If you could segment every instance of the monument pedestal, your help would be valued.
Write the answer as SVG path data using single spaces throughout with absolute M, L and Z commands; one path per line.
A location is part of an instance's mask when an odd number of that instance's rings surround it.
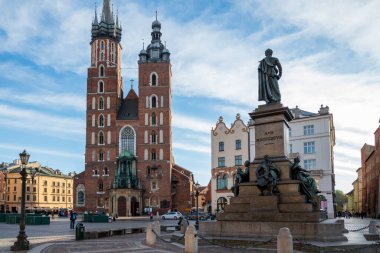
M 223 213 L 217 213 L 217 222 L 200 223 L 200 232 L 201 236 L 218 237 L 251 237 L 264 238 L 277 236 L 279 229 L 288 226 L 294 238 L 298 239 L 320 241 L 344 241 L 348 239 L 342 235 L 343 224 L 320 223 L 320 215 L 319 206 L 308 202 L 306 196 L 300 192 L 301 182 L 297 180 L 293 180 L 291 174 L 291 167 L 293 163 L 288 159 L 289 131 L 289 122 L 294 118 L 288 107 L 283 107 L 281 103 L 271 103 L 259 106 L 254 112 L 249 114 L 254 123 L 255 129 L 255 160 L 250 164 L 249 173 L 249 182 L 239 183 L 239 195 L 230 199 L 230 204 L 225 207 Z M 259 166 L 269 168 L 268 161 L 280 171 L 279 179 L 276 186 L 276 193 L 262 192 L 258 187 L 256 171 Z

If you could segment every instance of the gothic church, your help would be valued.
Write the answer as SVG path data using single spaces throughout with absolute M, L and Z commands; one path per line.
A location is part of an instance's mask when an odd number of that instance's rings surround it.
M 96 11 L 91 30 L 91 64 L 88 70 L 87 91 L 86 127 L 85 170 L 76 176 L 74 182 L 74 207 L 75 211 L 104 212 L 121 216 L 130 216 L 141 215 L 150 210 L 164 212 L 170 209 L 182 211 L 191 207 L 192 200 L 191 195 L 193 184 L 193 176 L 191 172 L 175 164 L 172 152 L 172 131 L 171 127 L 172 111 L 172 92 L 170 52 L 161 42 L 161 24 L 157 19 L 152 22 L 151 42 L 147 48 L 140 51 L 138 63 L 138 95 L 132 85 L 124 98 L 123 78 L 121 70 L 122 50 L 121 42 L 122 34 L 122 28 L 119 22 L 118 15 L 114 15 L 110 7 L 110 0 L 104 0 L 100 21 L 98 19 Z

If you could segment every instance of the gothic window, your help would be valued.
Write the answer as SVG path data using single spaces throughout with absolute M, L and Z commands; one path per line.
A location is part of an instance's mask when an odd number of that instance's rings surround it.
M 227 175 L 218 175 L 217 180 L 217 190 L 220 190 L 227 189 Z
M 156 157 L 156 152 L 154 148 L 151 153 L 151 157 L 152 159 L 150 160 L 155 161 L 157 160 Z
M 103 50 L 100 54 L 100 60 L 103 61 L 104 61 L 104 54 Z
M 98 175 L 98 170 L 96 169 L 93 170 L 93 175 Z
M 111 144 L 111 131 L 107 131 L 107 144 Z
M 120 153 L 126 150 L 130 153 L 133 154 L 135 154 L 134 145 L 135 147 L 135 135 L 133 129 L 130 127 L 128 126 L 124 128 L 123 129 L 121 132 L 121 142 Z
M 100 45 L 101 43 L 100 48 L 102 50 L 104 50 L 105 46 L 104 45 L 104 41 L 101 41 Z
M 105 75 L 105 71 L 104 66 L 101 65 L 99 68 L 99 75 L 100 77 L 104 77 Z
M 98 135 L 98 144 L 103 145 L 104 143 L 104 135 L 102 131 L 100 131 Z
M 111 124 L 111 116 L 109 113 L 107 116 L 107 126 L 110 126 Z M 107 97 L 107 99 L 108 99 L 108 98 Z
M 156 114 L 153 112 L 151 116 L 151 125 L 155 126 L 156 124 Z
M 100 180 L 98 182 L 98 190 L 99 192 L 103 192 L 104 190 L 103 186 L 103 182 L 104 181 Z
M 151 140 L 152 144 L 156 144 L 157 142 L 157 138 L 156 133 L 153 129 L 151 137 L 152 139 L 151 138 L 152 142 Z
M 156 74 L 152 74 L 151 78 L 151 82 L 152 86 L 156 86 L 157 84 L 157 78 Z
M 104 54 L 105 48 L 104 41 L 101 41 L 100 46 L 100 61 L 104 61 Z
M 113 43 L 111 43 L 111 62 L 114 63 L 115 61 L 115 44 Z
M 159 143 L 163 143 L 163 131 L 162 128 L 159 132 Z
M 103 97 L 99 97 L 99 101 L 98 108 L 99 110 L 103 110 L 104 108 L 104 101 Z
M 107 167 L 105 168 L 104 169 L 104 175 L 109 175 L 109 172 Z
M 152 96 L 151 101 L 151 107 L 153 108 L 157 108 L 157 100 L 156 96 Z
M 95 132 L 92 132 L 91 135 L 91 144 L 95 144 Z
M 103 151 L 99 151 L 99 161 L 103 161 L 104 159 L 104 155 Z
M 219 197 L 221 198 L 218 198 L 217 203 L 217 210 L 218 212 L 224 210 L 224 208 L 227 203 L 227 199 L 223 197 Z
M 98 93 L 104 93 L 104 85 L 103 81 L 99 81 L 98 86 Z
M 77 193 L 77 205 L 84 205 L 84 199 L 85 201 L 84 192 L 81 190 L 79 190 Z
M 95 115 L 92 115 L 92 127 L 95 127 Z
M 98 122 L 98 126 L 100 127 L 104 127 L 104 117 L 101 113 L 99 116 Z

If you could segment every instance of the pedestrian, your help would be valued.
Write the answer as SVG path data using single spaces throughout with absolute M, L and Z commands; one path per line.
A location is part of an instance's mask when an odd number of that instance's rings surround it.
M 150 215 L 150 221 L 154 220 L 153 219 L 153 212 L 151 210 Z
M 76 218 L 76 213 L 74 213 L 71 209 L 70 211 L 70 229 L 74 229 L 75 222 Z

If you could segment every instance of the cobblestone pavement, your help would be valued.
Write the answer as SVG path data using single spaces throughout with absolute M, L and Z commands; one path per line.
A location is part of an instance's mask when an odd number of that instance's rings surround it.
M 31 244 L 31 248 L 28 252 L 32 253 L 39 252 L 49 253 L 80 252 L 105 252 L 109 253 L 130 252 L 156 252 L 160 253 L 179 252 L 183 252 L 184 245 L 173 243 L 167 243 L 162 240 L 158 240 L 154 248 L 149 247 L 144 244 L 145 238 L 145 233 L 111 237 L 93 240 L 75 241 L 74 235 L 75 231 L 70 229 L 68 219 L 54 219 L 50 225 L 40 226 L 27 226 L 26 231 L 29 240 Z M 348 242 L 328 243 L 314 243 L 314 245 L 325 246 L 337 245 L 368 244 L 372 243 L 365 240 L 363 235 L 369 232 L 367 227 L 372 219 L 364 219 L 353 218 L 349 219 L 344 219 L 346 230 L 353 231 L 345 234 L 349 241 Z M 121 220 L 111 223 L 84 223 L 86 231 L 101 229 L 133 228 L 146 227 L 149 221 L 146 217 L 138 220 Z M 18 232 L 18 225 L 0 223 L 0 253 L 10 252 L 10 247 L 16 239 Z M 262 249 L 253 250 L 251 249 L 242 249 L 222 247 L 200 242 L 199 249 L 199 253 L 221 253 L 226 252 L 230 253 L 257 252 L 275 252 L 274 250 Z M 176 225 L 177 221 L 166 221 L 160 221 L 161 225 L 171 226 Z M 337 219 L 329 219 L 324 222 L 331 223 L 336 222 Z M 169 239 L 172 234 L 163 233 L 164 238 Z M 375 220 L 377 221 L 380 226 L 380 220 Z

